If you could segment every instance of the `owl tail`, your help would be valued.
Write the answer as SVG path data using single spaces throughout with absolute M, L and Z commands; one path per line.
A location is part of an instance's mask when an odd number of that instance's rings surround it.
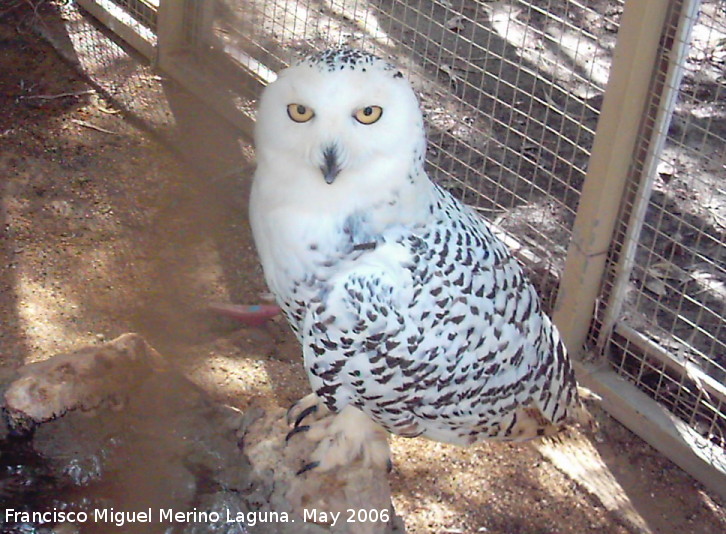
M 599 428 L 597 421 L 590 411 L 587 406 L 591 406 L 602 401 L 601 397 L 590 390 L 579 385 L 577 388 L 579 402 L 573 413 L 573 422 L 585 432 L 588 434 L 594 434 Z
M 556 441 L 567 436 L 569 428 L 576 426 L 586 434 L 591 435 L 595 434 L 598 428 L 597 422 L 586 405 L 601 400 L 598 396 L 584 388 L 578 386 L 578 395 L 574 400 L 574 406 L 569 408 L 567 417 L 562 421 L 555 423 L 546 417 L 535 404 L 517 409 L 513 423 L 504 439 L 510 441 L 527 441 L 539 438 L 552 439 Z

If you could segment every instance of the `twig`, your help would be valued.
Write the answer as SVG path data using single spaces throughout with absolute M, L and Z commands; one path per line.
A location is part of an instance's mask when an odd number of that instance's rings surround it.
M 11 6 L 8 7 L 8 8 L 0 12 L 0 18 L 1 18 L 5 15 L 18 7 L 22 2 L 23 1 L 19 0 L 9 5 Z
M 108 134 L 120 136 L 124 134 L 117 132 L 111 131 L 95 125 L 81 120 L 75 119 L 69 119 L 73 122 L 77 124 L 97 131 Z
M 104 107 L 99 104 L 98 103 L 97 108 L 97 109 L 103 113 L 111 115 L 115 115 L 121 112 L 117 109 L 111 109 Z
M 73 92 L 69 92 L 61 93 L 54 95 L 32 95 L 26 96 L 22 95 L 17 98 L 24 99 L 29 100 L 33 99 L 50 100 L 66 97 L 77 96 L 81 96 L 95 93 L 95 90 L 85 90 L 87 91 Z

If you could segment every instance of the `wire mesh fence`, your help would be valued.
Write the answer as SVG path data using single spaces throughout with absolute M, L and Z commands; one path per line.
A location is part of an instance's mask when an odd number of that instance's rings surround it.
M 185 75 L 209 79 L 198 88 L 225 87 L 231 103 L 227 110 L 251 117 L 260 89 L 275 78 L 274 73 L 310 51 L 336 45 L 348 45 L 372 51 L 395 62 L 407 73 L 420 97 L 428 129 L 429 146 L 427 164 L 431 177 L 477 209 L 503 232 L 528 269 L 548 310 L 554 306 L 583 190 L 624 10 L 632 0 L 519 0 L 490 2 L 479 0 L 160 0 L 95 0 L 84 0 L 82 4 L 113 5 L 155 36 L 163 34 L 163 10 L 179 20 L 178 49 L 194 61 Z M 643 117 L 641 142 L 636 147 L 603 281 L 588 340 L 592 353 L 603 358 L 616 372 L 671 411 L 724 455 L 726 427 L 726 329 L 724 325 L 726 294 L 726 154 L 726 6 L 719 0 L 659 2 L 668 9 L 649 101 L 654 115 Z M 137 108 L 128 80 L 113 87 L 112 93 Z M 110 73 L 126 60 L 116 55 L 100 60 Z M 168 40 L 159 39 L 157 53 L 162 60 Z M 208 99 L 219 107 L 219 92 Z
M 157 14 L 160 0 L 111 0 L 114 3 L 125 10 L 129 15 L 149 29 L 155 30 L 157 25 Z
M 677 60 L 683 75 L 676 81 L 667 79 L 667 69 L 662 69 L 654 83 L 674 92 L 672 122 L 662 124 L 664 143 L 651 165 L 654 171 L 644 195 L 641 184 L 632 183 L 614 241 L 615 252 L 611 257 L 613 275 L 605 282 L 604 295 L 610 306 L 605 332 L 600 333 L 599 344 L 618 372 L 679 416 L 707 439 L 721 447 L 726 447 L 726 320 L 726 192 L 724 188 L 726 135 L 723 119 L 726 108 L 725 77 L 726 49 L 726 14 L 723 3 L 703 2 L 699 11 L 686 16 L 682 21 L 691 31 L 679 34 L 677 20 L 673 18 L 666 32 L 667 40 L 689 40 L 670 47 L 670 55 L 662 52 L 664 64 Z M 642 169 L 648 164 L 645 153 L 633 163 Z M 662 110 L 669 103 L 661 101 L 657 103 Z
M 429 129 L 428 166 L 431 176 L 521 242 L 535 260 L 529 264 L 547 308 L 555 301 L 558 275 L 564 259 L 610 65 L 622 2 L 607 2 L 604 9 L 581 2 L 554 0 L 543 2 L 473 2 L 466 0 L 335 0 L 323 3 L 317 0 L 222 0 L 213 3 L 210 23 L 197 26 L 194 38 L 199 54 L 222 50 L 252 72 L 259 72 L 259 64 L 275 72 L 306 52 L 335 45 L 347 45 L 363 48 L 391 58 L 405 69 L 418 90 Z M 192 2 L 188 7 L 198 13 L 200 2 Z
M 66 60 L 72 64 L 93 82 L 103 95 L 128 112 L 131 117 L 139 119 L 139 123 L 156 131 L 166 131 L 175 121 L 167 103 L 159 74 L 154 71 L 149 61 L 101 22 L 88 16 L 75 2 L 56 4 L 57 18 L 47 16 L 39 28 Z M 133 17 L 136 12 L 127 12 L 121 4 L 106 0 L 99 4 L 93 3 L 107 9 L 108 17 L 117 22 L 116 27 L 122 25 L 138 36 L 140 41 L 152 46 L 157 44 L 154 26 L 146 27 Z

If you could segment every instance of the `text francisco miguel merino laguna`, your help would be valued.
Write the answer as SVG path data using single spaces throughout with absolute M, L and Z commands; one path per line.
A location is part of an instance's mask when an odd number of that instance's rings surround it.
M 128 523 L 205 523 L 234 522 L 252 526 L 258 523 L 279 523 L 296 522 L 287 512 L 268 511 L 246 512 L 234 512 L 226 509 L 223 513 L 212 511 L 198 511 L 195 507 L 192 511 L 176 512 L 171 509 L 158 509 L 155 514 L 151 508 L 144 511 L 119 511 L 112 508 L 101 508 L 88 511 L 73 511 L 53 509 L 41 512 L 20 511 L 11 508 L 5 509 L 3 519 L 8 523 L 34 523 L 38 524 L 57 523 L 85 523 L 89 522 L 108 523 L 120 527 Z M 389 522 L 389 510 L 365 510 L 353 509 L 347 510 L 347 515 L 342 512 L 329 512 L 313 509 L 303 509 L 302 522 L 326 523 L 335 526 L 339 519 L 343 522 Z
M 100 508 L 87 511 L 73 511 L 54 509 L 42 512 L 29 512 L 10 509 L 5 510 L 4 518 L 6 522 L 26 522 L 43 524 L 48 523 L 84 523 L 91 522 L 112 524 L 119 527 L 129 523 L 152 523 L 156 521 L 160 522 L 181 523 L 197 523 L 242 522 L 250 526 L 257 522 L 286 522 L 290 521 L 286 513 L 269 512 L 264 515 L 268 517 L 261 517 L 261 513 L 235 513 L 227 509 L 221 513 L 216 512 L 196 511 L 176 512 L 171 509 L 165 509 L 137 511 L 120 511 L 113 508 Z

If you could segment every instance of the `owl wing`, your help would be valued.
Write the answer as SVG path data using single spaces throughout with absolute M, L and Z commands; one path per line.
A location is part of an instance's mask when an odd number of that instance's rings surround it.
M 381 383 L 386 384 L 386 365 L 383 353 L 388 342 L 388 349 L 395 349 L 391 342 L 403 330 L 405 321 L 396 311 L 395 289 L 392 277 L 383 270 L 367 268 L 353 270 L 343 275 L 336 276 L 320 295 L 310 300 L 303 323 L 302 334 L 304 362 L 315 391 L 333 411 L 337 411 L 353 400 L 356 392 L 362 397 L 367 394 L 367 384 L 360 383 L 363 378 L 380 377 Z
M 325 289 L 309 302 L 301 333 L 304 361 L 313 389 L 331 411 L 338 412 L 348 405 L 356 406 L 389 431 L 404 436 L 425 435 L 437 440 L 464 444 L 484 439 L 526 439 L 555 431 L 576 401 L 574 379 L 562 345 L 549 319 L 538 310 L 529 317 L 518 317 L 516 300 L 537 299 L 530 284 L 494 300 L 482 291 L 480 297 L 463 298 L 457 285 L 439 271 L 425 275 L 417 268 L 407 268 L 406 246 L 375 252 L 376 261 L 365 262 L 331 278 Z M 485 278 L 490 286 L 500 273 L 485 272 L 473 276 L 471 268 L 466 275 Z M 536 335 L 527 337 L 519 323 L 536 326 Z M 500 262 L 501 269 L 519 269 L 515 262 Z M 497 300 L 507 303 L 507 313 L 498 313 Z
M 303 325 L 302 334 L 304 363 L 313 389 L 330 410 L 338 412 L 350 403 L 362 410 L 389 431 L 406 436 L 418 435 L 423 431 L 415 423 L 415 405 L 423 401 L 415 391 L 414 382 L 423 378 L 435 383 L 441 372 L 438 365 L 430 365 L 420 360 L 417 339 L 423 339 L 425 332 L 422 326 L 416 327 L 401 309 L 411 297 L 412 285 L 404 268 L 394 263 L 389 265 L 373 264 L 359 266 L 335 277 L 324 292 L 310 301 Z

